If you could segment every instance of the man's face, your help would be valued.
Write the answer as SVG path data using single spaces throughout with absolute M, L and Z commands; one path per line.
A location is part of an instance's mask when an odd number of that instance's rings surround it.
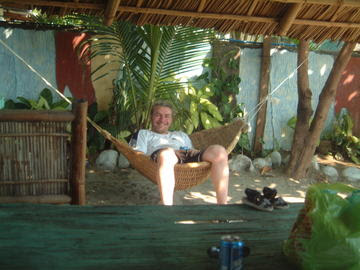
M 151 117 L 152 125 L 152 131 L 162 134 L 166 134 L 172 122 L 172 111 L 170 108 L 161 106 L 155 106 Z

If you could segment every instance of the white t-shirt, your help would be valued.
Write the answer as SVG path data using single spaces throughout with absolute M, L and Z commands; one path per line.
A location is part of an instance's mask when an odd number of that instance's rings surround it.
M 141 129 L 138 133 L 137 140 L 130 143 L 134 149 L 134 150 L 143 152 L 147 155 L 151 155 L 154 151 L 168 147 L 178 150 L 182 147 L 186 147 L 187 148 L 192 149 L 193 147 L 192 143 L 189 137 L 186 133 L 179 131 L 168 132 L 167 134 L 160 134 L 149 130 Z

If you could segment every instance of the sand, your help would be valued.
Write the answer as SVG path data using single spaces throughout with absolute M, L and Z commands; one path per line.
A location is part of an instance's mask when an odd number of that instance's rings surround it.
M 109 171 L 99 170 L 93 166 L 87 169 L 86 176 L 86 193 L 88 205 L 159 205 L 160 199 L 157 186 L 134 170 L 130 168 L 124 169 L 117 169 L 114 171 Z M 289 202 L 303 202 L 305 197 L 306 191 L 309 186 L 320 181 L 324 182 L 328 181 L 324 176 L 319 173 L 311 173 L 309 177 L 301 180 L 295 180 L 285 175 L 284 168 L 279 168 L 262 175 L 258 173 L 245 172 L 239 173 L 231 173 L 229 185 L 229 203 L 240 204 L 246 188 L 256 189 L 261 192 L 264 186 L 266 186 L 277 189 L 279 195 Z M 177 191 L 174 195 L 174 204 L 179 205 L 206 204 L 212 204 L 216 203 L 216 199 L 211 180 L 208 180 L 202 184 L 185 191 Z M 335 166 L 340 169 L 346 166 L 355 166 L 354 164 L 337 162 L 333 160 L 329 161 L 322 158 L 321 163 Z M 344 183 L 354 185 L 355 184 L 354 183 Z

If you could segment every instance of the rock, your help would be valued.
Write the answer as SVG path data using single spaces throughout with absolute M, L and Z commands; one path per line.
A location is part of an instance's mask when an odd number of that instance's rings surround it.
M 315 156 L 317 155 L 313 156 L 311 163 L 311 168 L 315 170 L 316 171 L 320 171 L 320 167 L 317 161 L 317 156 Z
M 250 158 L 244 155 L 240 154 L 232 158 L 229 162 L 229 168 L 232 172 L 233 171 L 239 172 L 248 170 L 249 171 L 254 171 L 254 167 Z
M 353 182 L 360 181 L 360 169 L 352 167 L 345 168 L 347 169 L 342 170 L 342 176 L 347 180 Z
M 96 166 L 101 169 L 108 170 L 114 170 L 117 164 L 118 152 L 114 150 L 105 150 L 100 153 L 95 162 Z
M 330 166 L 323 166 L 322 169 L 322 171 L 327 178 L 330 182 L 336 182 L 338 180 L 338 176 L 339 176 L 337 171 L 334 167 Z
M 262 158 L 257 158 L 253 160 L 253 164 L 256 169 L 260 171 L 265 167 L 271 167 L 271 163 L 270 165 L 269 160 Z
M 265 161 L 267 162 L 267 167 L 273 168 L 272 167 L 272 160 L 270 156 L 266 156 L 268 157 L 265 157 Z
M 287 165 L 288 164 L 290 160 L 290 156 L 291 156 L 289 152 L 288 154 L 286 154 L 284 158 L 282 160 L 282 164 Z
M 117 165 L 118 167 L 124 169 L 122 168 L 127 168 L 131 165 L 130 164 L 126 157 L 120 153 L 118 159 L 118 163 Z
M 271 160 L 272 164 L 273 169 L 274 168 L 277 168 L 281 166 L 282 161 L 281 154 L 277 151 L 273 151 L 270 155 Z

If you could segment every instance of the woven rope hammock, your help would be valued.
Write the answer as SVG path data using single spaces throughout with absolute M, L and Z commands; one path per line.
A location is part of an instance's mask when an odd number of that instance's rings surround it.
M 195 148 L 201 150 L 205 150 L 208 146 L 216 144 L 224 146 L 228 154 L 230 153 L 236 145 L 240 137 L 241 133 L 247 131 L 248 126 L 243 120 L 238 119 L 230 124 L 193 133 L 190 137 Z M 95 123 L 88 119 L 88 120 L 103 136 L 114 144 L 117 150 L 123 154 L 134 168 L 154 183 L 157 184 L 158 167 L 156 163 L 150 159 L 150 157 L 140 152 L 134 150 L 127 144 L 117 139 L 108 132 L 100 127 Z M 208 162 L 194 162 L 196 163 L 175 164 L 175 190 L 184 190 L 200 184 L 207 180 L 210 174 L 211 164 Z

